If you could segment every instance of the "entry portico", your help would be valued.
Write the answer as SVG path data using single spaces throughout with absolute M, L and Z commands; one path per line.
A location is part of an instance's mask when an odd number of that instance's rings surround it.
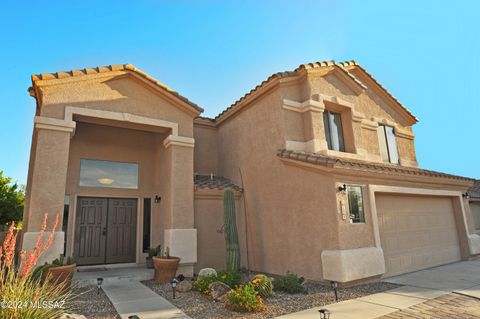
M 32 144 L 27 194 L 23 248 L 28 249 L 34 245 L 45 213 L 49 213 L 50 219 L 58 212 L 61 225 L 64 219 L 64 228 L 58 230 L 52 247 L 44 259 L 52 259 L 63 253 L 76 256 L 80 264 L 91 264 L 121 262 L 139 262 L 143 259 L 145 246 L 149 247 L 160 243 L 169 248 L 171 254 L 181 256 L 185 274 L 193 272 L 193 264 L 197 261 L 196 232 L 194 228 L 193 195 L 193 119 L 199 115 L 202 109 L 130 65 L 104 67 L 73 72 L 33 76 L 31 93 L 37 100 L 37 106 Z M 155 229 L 144 245 L 145 230 L 143 217 L 146 210 L 150 212 L 150 228 Z M 106 255 L 105 251 L 118 254 L 115 258 Z M 126 172 L 131 172 L 131 176 L 120 176 Z

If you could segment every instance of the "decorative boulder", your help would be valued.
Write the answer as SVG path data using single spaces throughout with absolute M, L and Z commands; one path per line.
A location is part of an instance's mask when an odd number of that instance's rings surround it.
M 225 301 L 227 293 L 232 289 L 229 286 L 222 282 L 218 281 L 214 282 L 209 285 L 210 294 L 215 301 Z
M 192 290 L 192 284 L 191 282 L 187 280 L 183 280 L 177 284 L 176 289 L 179 292 L 187 292 Z
M 200 278 L 212 276 L 212 275 L 217 276 L 217 273 L 215 269 L 211 268 L 204 268 L 199 271 L 198 277 L 200 280 Z

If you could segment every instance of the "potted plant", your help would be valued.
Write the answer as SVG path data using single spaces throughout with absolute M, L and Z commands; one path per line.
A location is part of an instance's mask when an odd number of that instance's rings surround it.
M 63 291 L 67 291 L 70 289 L 72 280 L 76 266 L 73 257 L 69 257 L 65 259 L 65 255 L 61 255 L 51 263 L 47 263 L 35 269 L 35 270 L 32 274 L 32 278 L 40 278 L 41 281 L 44 282 L 48 279 L 49 282 L 55 285 L 63 285 Z
M 157 254 L 157 248 L 149 248 L 148 251 L 148 256 L 146 258 L 146 266 L 147 268 L 152 269 L 154 268 L 153 263 L 152 257 L 156 256 Z
M 157 255 L 152 257 L 154 268 L 154 281 L 161 283 L 169 283 L 172 281 L 176 274 L 180 260 L 180 257 L 170 256 L 168 247 L 167 247 L 164 255 L 160 245 L 159 244 Z

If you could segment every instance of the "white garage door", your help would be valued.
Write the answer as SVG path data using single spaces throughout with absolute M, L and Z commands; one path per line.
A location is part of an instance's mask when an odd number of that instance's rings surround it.
M 443 264 L 460 260 L 461 256 L 452 203 L 451 198 L 435 197 L 377 194 L 376 199 L 381 245 L 384 251 L 386 267 L 386 276 L 390 276 L 418 270 Z

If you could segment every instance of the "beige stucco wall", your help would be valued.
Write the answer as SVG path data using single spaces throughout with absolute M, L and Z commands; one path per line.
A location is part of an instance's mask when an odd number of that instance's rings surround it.
M 206 175 L 210 175 L 212 173 L 217 176 L 218 172 L 218 153 L 217 134 L 217 130 L 215 127 L 194 123 L 194 136 L 196 145 L 194 151 L 194 172 L 198 174 Z
M 195 267 L 196 274 L 200 269 L 208 267 L 220 270 L 226 269 L 226 251 L 224 234 L 221 232 L 224 220 L 223 199 L 223 190 L 213 189 L 198 189 L 195 193 L 195 227 L 198 233 L 197 243 L 198 251 L 198 261 Z M 243 208 L 243 202 L 241 192 L 235 192 L 236 204 L 236 216 L 239 239 L 241 259 L 241 266 L 246 268 L 247 264 L 246 245 L 245 212 Z

